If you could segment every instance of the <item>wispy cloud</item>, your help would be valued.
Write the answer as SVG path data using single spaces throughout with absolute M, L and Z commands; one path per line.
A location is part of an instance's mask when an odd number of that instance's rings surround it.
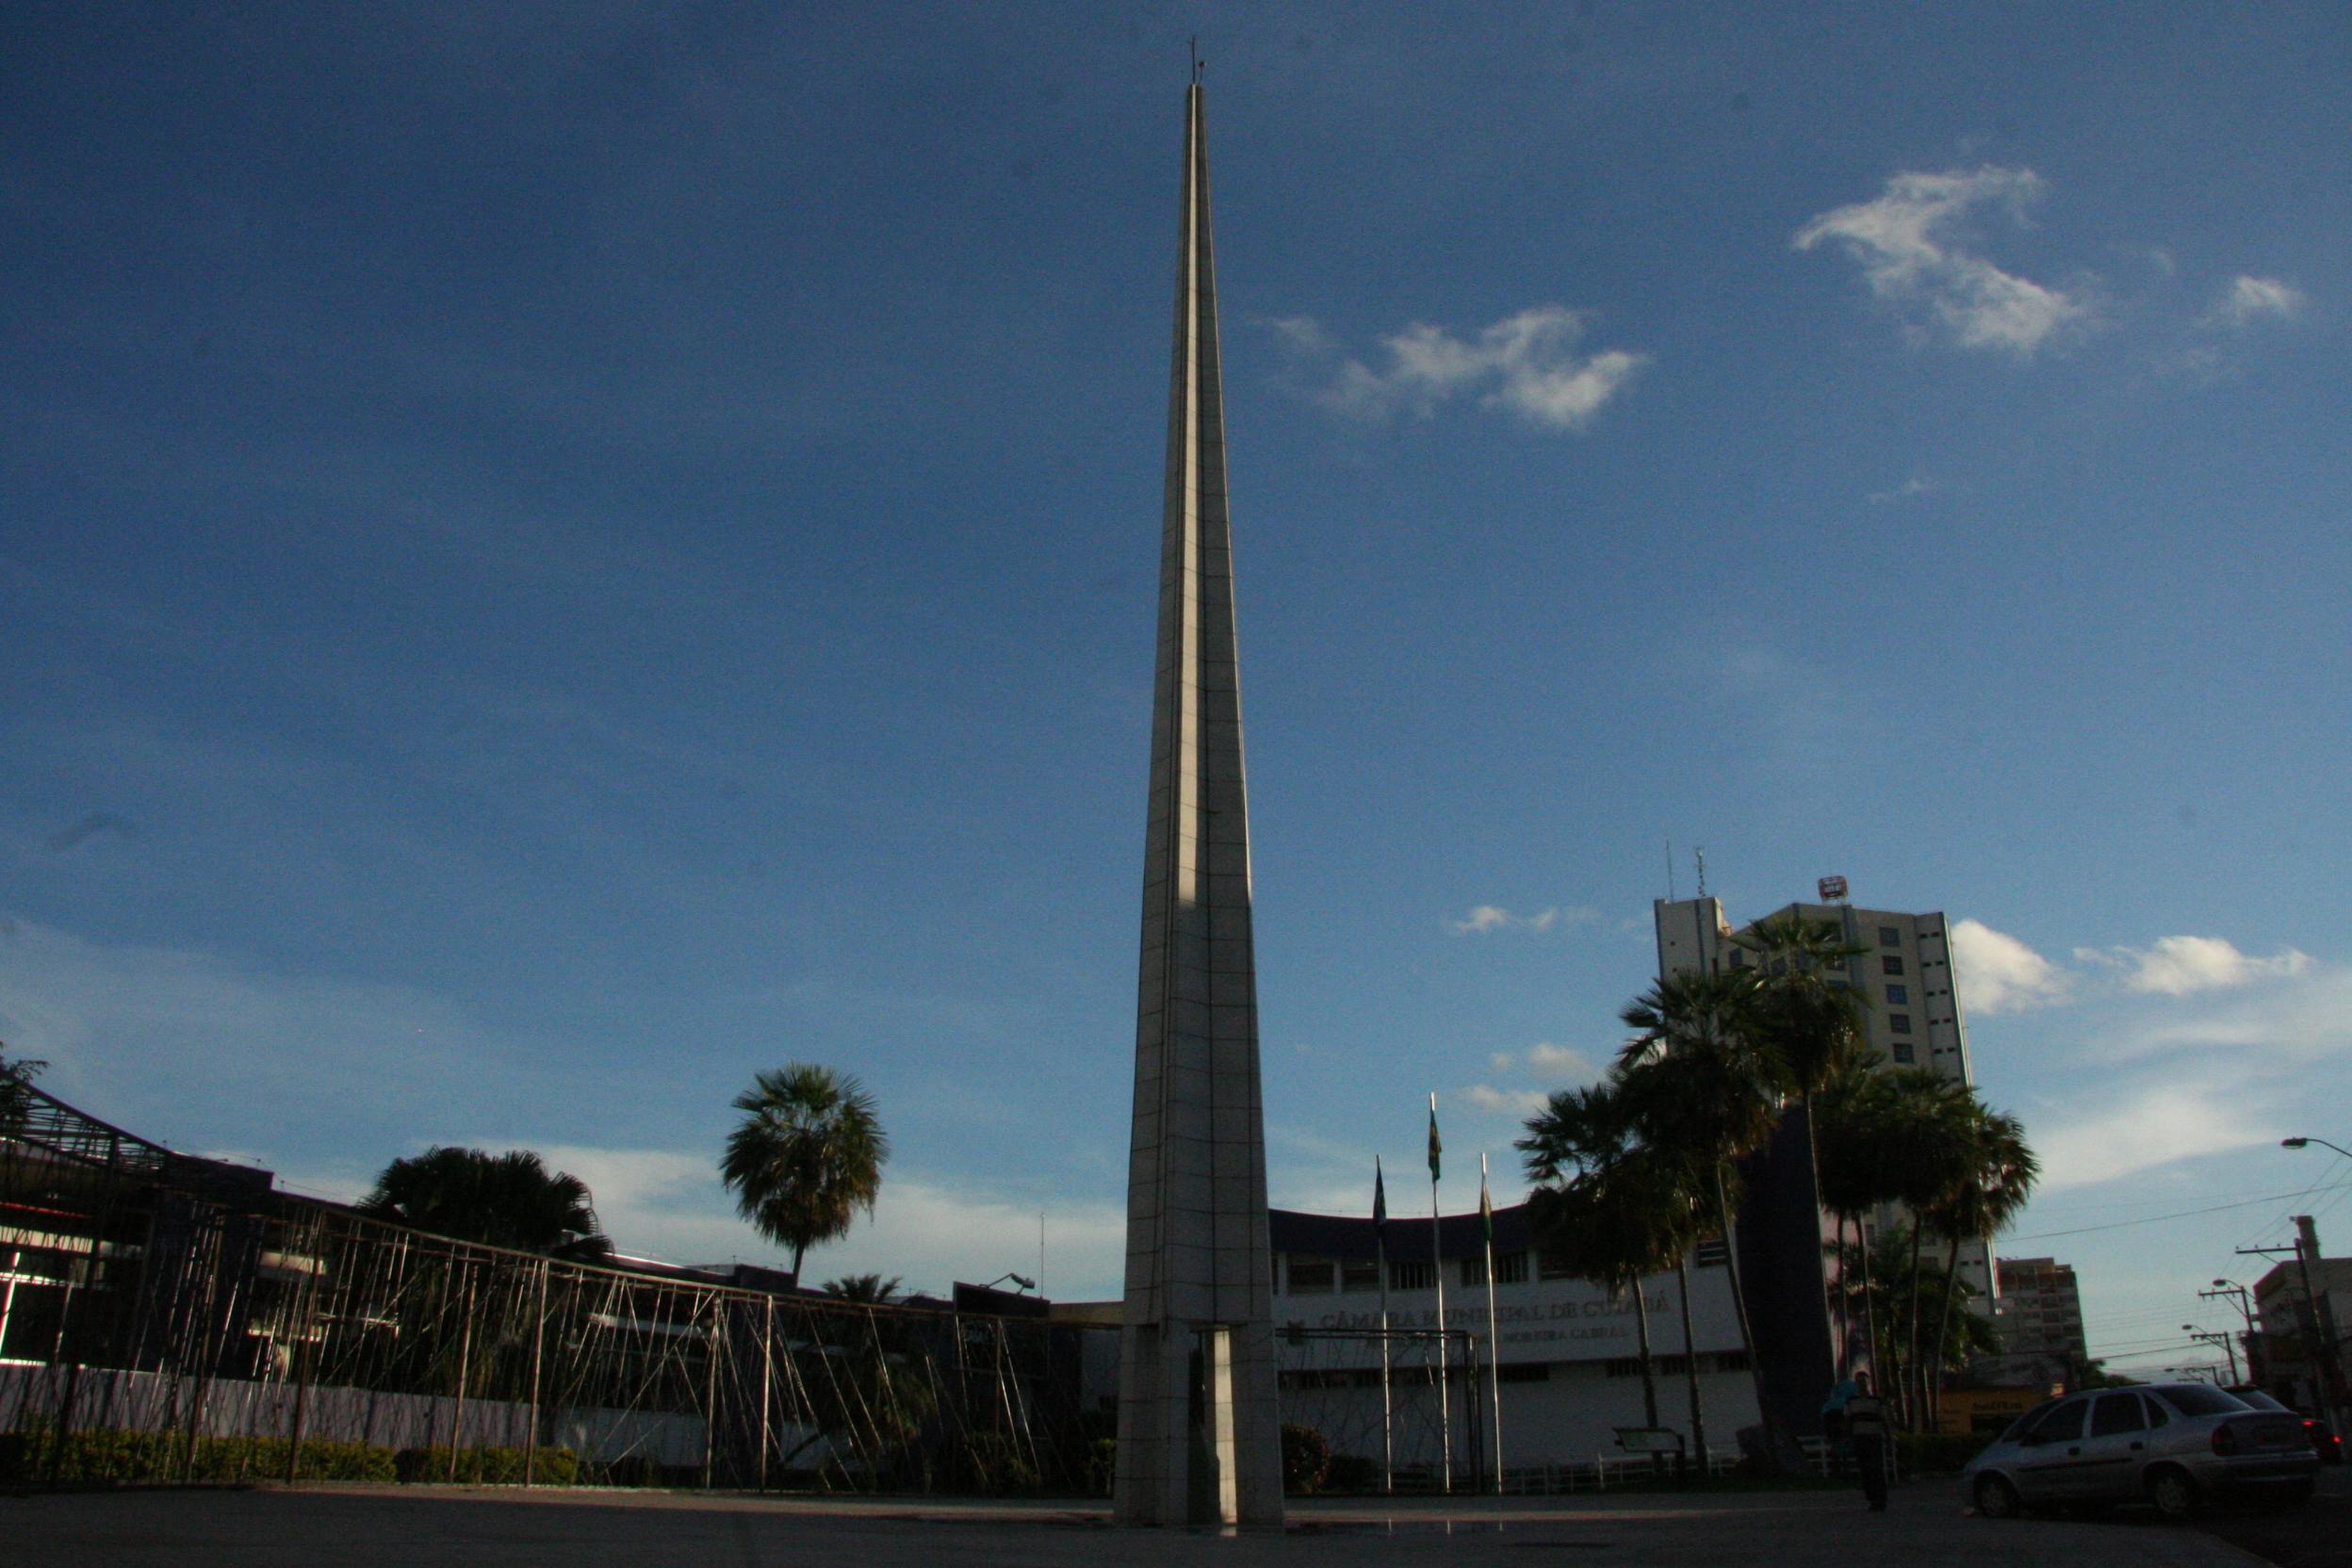
M 1866 498 L 1870 505 L 1884 505 L 1935 493 L 1939 487 L 1936 482 L 1919 475 L 1913 475 L 1897 486 L 1870 493 Z
M 1963 919 L 1952 923 L 1951 933 L 1954 975 L 1964 1008 L 1967 1013 L 1991 1015 L 2061 1004 L 2070 1000 L 2077 976 L 2017 939 L 1973 919 Z
M 2311 956 L 2291 947 L 2266 958 L 2246 955 L 2226 939 L 2185 935 L 2162 938 L 2148 948 L 2115 946 L 2104 949 L 2077 948 L 2074 956 L 2079 961 L 2125 970 L 2127 985 L 2132 990 L 2176 996 L 2300 975 L 2312 967 Z
M 1523 1118 L 1532 1116 L 1544 1110 L 1549 1102 L 1549 1094 L 1540 1089 L 1520 1089 L 1499 1088 L 1482 1083 L 1469 1086 L 1462 1091 L 1462 1098 L 1477 1108 L 1487 1112 Z
M 2044 192 L 2044 182 L 2031 171 L 1986 166 L 1971 171 L 1901 173 L 1889 180 L 1880 197 L 1819 214 L 1795 234 L 1792 244 L 1802 252 L 1833 242 L 1859 265 L 1875 297 L 1909 316 L 1909 330 L 1924 337 L 1931 324 L 1958 346 L 2029 356 L 2062 329 L 2085 320 L 2090 307 L 2082 295 L 2042 285 L 2003 270 L 1975 249 L 1968 220 L 1979 211 L 2004 212 L 2016 223 Z
M 2187 1084 L 2167 1075 L 2164 1080 L 2099 1098 L 2099 1108 L 2084 1117 L 2034 1128 L 2034 1142 L 2042 1162 L 2041 1190 L 2048 1192 L 2115 1180 L 2182 1159 L 2276 1141 L 2266 1120 L 2249 1108 L 2242 1085 L 2219 1076 Z
M 1346 353 L 1314 318 L 1289 318 L 1269 322 L 1298 363 L 1310 394 L 1321 405 L 1353 417 L 1382 421 L 1404 412 L 1429 418 L 1444 404 L 1473 397 L 1480 407 L 1507 412 L 1536 429 L 1563 432 L 1582 431 L 1651 362 L 1648 354 L 1617 349 L 1580 351 L 1592 315 L 1553 303 L 1529 308 L 1462 337 L 1436 325 L 1419 322 L 1383 339 L 1375 364 Z
M 2231 281 L 2207 318 L 2208 324 L 2242 329 L 2260 321 L 2289 319 L 2302 314 L 2308 302 L 2301 290 L 2280 280 L 2242 274 Z
M 1598 910 L 1581 906 L 1564 908 L 1550 906 L 1529 914 L 1520 915 L 1495 905 L 1476 906 L 1461 918 L 1448 918 L 1445 924 L 1456 935 L 1479 936 L 1507 931 L 1547 932 L 1560 925 L 1587 923 L 1598 919 Z
M 1544 1040 L 1523 1052 L 1496 1052 L 1490 1056 L 1490 1066 L 1497 1072 L 1524 1071 L 1541 1079 L 1562 1082 L 1585 1082 L 1595 1076 L 1597 1070 L 1590 1057 L 1583 1051 Z

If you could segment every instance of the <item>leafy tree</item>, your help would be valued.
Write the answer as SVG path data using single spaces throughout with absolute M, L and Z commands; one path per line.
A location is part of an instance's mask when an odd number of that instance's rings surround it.
M 612 1245 L 600 1229 L 587 1184 L 569 1174 L 549 1171 L 539 1154 L 523 1150 L 494 1155 L 474 1148 L 435 1147 L 417 1156 L 394 1160 L 379 1174 L 374 1188 L 358 1206 L 362 1213 L 459 1239 L 568 1258 L 592 1258 L 609 1254 Z
M 851 1076 L 820 1065 L 795 1063 L 756 1074 L 753 1086 L 731 1102 L 743 1117 L 728 1137 L 718 1169 L 736 1197 L 739 1212 L 770 1240 L 792 1250 L 793 1275 L 798 1277 L 806 1249 L 846 1234 L 858 1210 L 873 1211 L 890 1148 L 872 1096 Z

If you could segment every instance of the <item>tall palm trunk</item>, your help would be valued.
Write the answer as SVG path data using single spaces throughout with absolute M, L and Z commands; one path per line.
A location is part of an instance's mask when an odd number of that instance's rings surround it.
M 1680 1319 L 1685 1348 L 1684 1358 L 1693 1452 L 1700 1476 L 1704 1478 L 1708 1473 L 1709 1456 L 1696 1361 L 1697 1354 L 1692 1328 L 1689 1257 L 1687 1252 L 1677 1259 Z
M 1919 1413 L 1924 1399 L 1927 1377 L 1919 1356 L 1919 1324 L 1920 1313 L 1920 1277 L 1925 1224 L 1922 1217 L 1915 1212 L 1913 1216 L 1905 1357 L 1910 1381 L 1904 1405 L 1903 1417 L 1906 1428 L 1915 1431 L 1919 1429 Z
M 1959 1259 L 1960 1237 L 1955 1234 L 1948 1237 L 1950 1251 L 1944 1273 L 1944 1293 L 1939 1322 L 1933 1346 L 1935 1359 L 1939 1370 L 1944 1361 L 1949 1344 L 1950 1326 L 1956 1292 L 1956 1275 Z M 1940 1429 L 1941 1401 L 1939 1377 L 1929 1408 L 1930 1429 Z
M 1878 1366 L 1879 1344 L 1874 1283 L 1872 1276 L 1870 1242 L 1866 1225 L 1857 1214 L 1855 1225 L 1861 1268 L 1861 1290 L 1865 1327 L 1866 1355 L 1870 1361 L 1874 1382 L 1883 1389 L 1890 1386 L 1885 1375 L 1888 1369 Z
M 1715 1168 L 1716 1208 L 1725 1252 L 1725 1266 L 1742 1348 L 1746 1356 L 1758 1409 L 1759 1420 L 1768 1436 L 1779 1430 L 1767 1399 L 1762 1370 L 1756 1352 L 1740 1265 L 1724 1171 L 1724 1162 L 1718 1161 Z M 1778 1450 L 1772 1448 L 1775 1463 Z
M 1636 1276 L 1631 1284 L 1636 1311 L 1641 1377 L 1642 1385 L 1646 1424 L 1653 1429 L 1659 1427 L 1659 1412 L 1653 1357 L 1652 1339 L 1642 1278 Z

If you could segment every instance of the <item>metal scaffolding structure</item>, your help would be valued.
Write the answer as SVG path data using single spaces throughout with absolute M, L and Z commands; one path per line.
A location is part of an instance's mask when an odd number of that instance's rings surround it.
M 463 1455 L 484 1449 L 518 1450 L 523 1481 L 541 1480 L 550 1450 L 568 1450 L 581 1479 L 754 1488 L 979 1492 L 1100 1490 L 1110 1414 L 1087 1370 L 1115 1364 L 1115 1330 L 918 1305 L 869 1306 L 795 1290 L 749 1288 L 703 1271 L 629 1269 L 505 1250 L 390 1225 L 341 1206 L 272 1191 L 266 1174 L 172 1153 L 19 1083 L 0 1124 L 0 1433 L 38 1438 L 54 1454 L 76 1432 L 143 1433 L 152 1467 L 194 1478 L 205 1445 L 223 1439 L 282 1439 L 284 1475 L 300 1478 L 312 1446 L 333 1443 L 400 1451 L 416 1478 L 459 1478 Z

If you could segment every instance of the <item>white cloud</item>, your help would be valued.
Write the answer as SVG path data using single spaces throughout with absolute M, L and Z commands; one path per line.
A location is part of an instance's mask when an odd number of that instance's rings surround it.
M 2078 948 L 2074 955 L 2080 960 L 2127 970 L 2126 984 L 2133 990 L 2174 996 L 2300 975 L 2311 967 L 2313 959 L 2292 947 L 2267 958 L 2244 954 L 2226 939 L 2193 936 L 2164 937 L 2148 949 L 2118 946 L 2103 950 Z
M 1880 505 L 1934 493 L 1940 487 L 1936 482 L 1922 476 L 1913 475 L 1895 487 L 1871 493 L 1866 498 L 1869 504 Z
M 2207 319 L 2210 324 L 2242 328 L 2262 319 L 2289 319 L 2300 314 L 2307 303 L 2306 295 L 2282 280 L 2240 275 L 2231 282 Z
M 2278 1134 L 2250 1116 L 2242 1084 L 2220 1080 L 2197 1083 L 2160 1082 L 2121 1096 L 2099 1095 L 2100 1110 L 2054 1128 L 2034 1127 L 2031 1137 L 2043 1164 L 2039 1188 L 2046 1193 L 2118 1179 L 2184 1158 L 2275 1142 Z
M 1990 1015 L 2060 1004 L 2068 1001 L 2076 977 L 2015 938 L 2000 932 L 1973 919 L 1962 919 L 1951 926 L 1953 971 L 1965 1012 Z
M 1455 935 L 1486 935 L 1507 930 L 1524 930 L 1538 933 L 1548 932 L 1563 923 L 1585 923 L 1597 918 L 1597 911 L 1581 907 L 1563 909 L 1557 906 L 1547 906 L 1531 914 L 1516 915 L 1500 906 L 1481 905 L 1472 907 L 1462 918 L 1446 920 L 1446 925 Z
M 1508 411 L 1535 427 L 1558 431 L 1581 431 L 1650 361 L 1648 355 L 1621 350 L 1579 353 L 1590 316 L 1555 303 L 1522 311 L 1463 339 L 1438 326 L 1420 322 L 1382 340 L 1386 364 L 1376 369 L 1359 358 L 1344 356 L 1318 323 L 1309 318 L 1280 318 L 1268 323 L 1296 356 L 1317 370 L 1322 383 L 1313 394 L 1323 405 L 1359 418 L 1385 419 L 1403 410 L 1427 418 L 1443 403 L 1476 393 L 1481 406 Z
M 1525 1054 L 1526 1065 L 1531 1072 L 1546 1078 L 1582 1082 L 1595 1076 L 1596 1069 L 1585 1054 L 1572 1047 L 1565 1047 L 1546 1041 L 1533 1045 Z
M 1962 348 L 1998 350 L 2028 357 L 2063 327 L 2086 319 L 2089 307 L 2083 298 L 2007 272 L 1971 248 L 1966 229 L 1969 214 L 1983 208 L 2005 209 L 2017 222 L 2045 187 L 2033 172 L 1987 166 L 1969 172 L 1898 173 L 1878 198 L 1819 214 L 1796 234 L 1791 243 L 1802 252 L 1834 240 L 1859 265 L 1875 296 L 1901 310 L 1921 311 Z
M 2352 972 L 2309 964 L 2277 976 L 2277 983 L 2183 1004 L 2154 1004 L 2164 1010 L 2131 1020 L 2103 1042 L 2102 1054 L 2113 1062 L 2179 1053 L 2203 1056 L 2225 1051 L 2238 1054 L 2241 1070 L 2299 1070 L 2298 1066 L 2333 1058 L 2352 1058 Z M 2124 961 L 2101 953 L 2099 961 L 2117 966 Z
M 1462 1090 L 1462 1098 L 1478 1109 L 1520 1118 L 1530 1117 L 1545 1109 L 1549 1102 L 1549 1095 L 1541 1089 L 1501 1089 L 1483 1084 L 1474 1084 Z

